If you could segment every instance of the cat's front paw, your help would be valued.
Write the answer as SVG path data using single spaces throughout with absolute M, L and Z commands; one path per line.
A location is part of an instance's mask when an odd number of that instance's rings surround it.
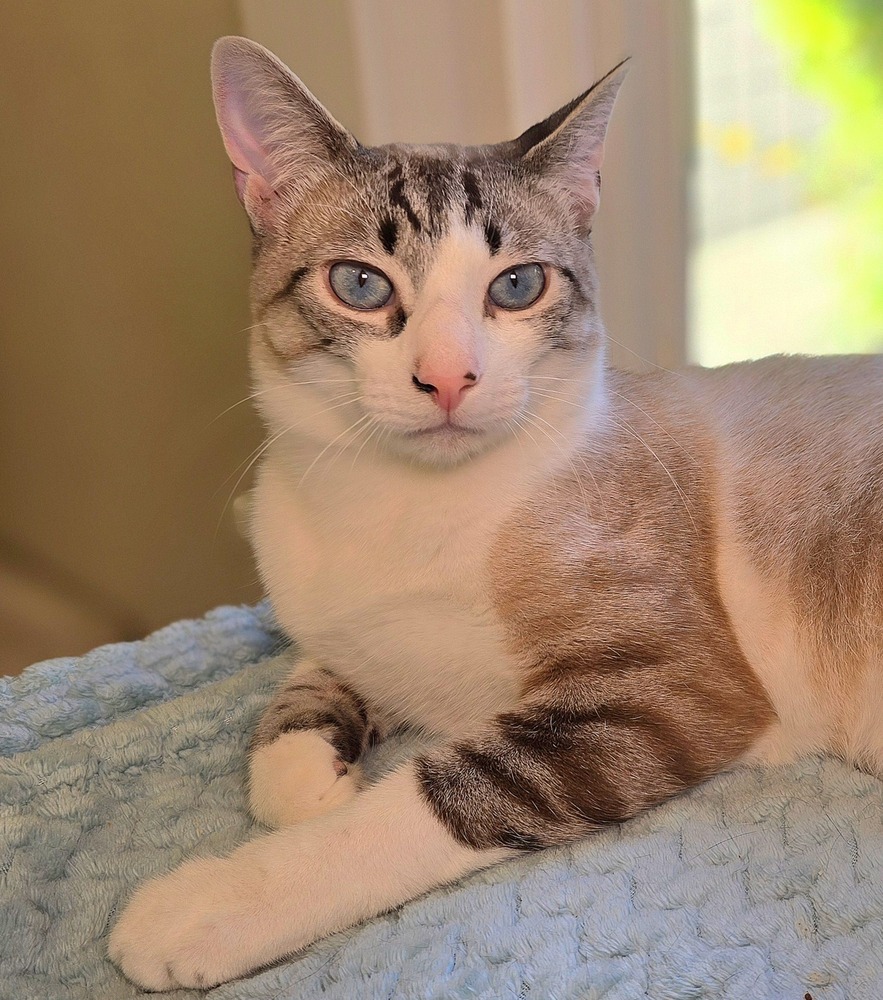
M 266 951 L 269 936 L 264 926 L 267 909 L 262 873 L 236 866 L 228 859 L 199 859 L 186 863 L 167 875 L 146 882 L 136 891 L 110 936 L 108 954 L 130 980 L 148 990 L 168 990 L 182 987 L 207 988 L 243 975 L 277 955 Z
M 249 788 L 249 809 L 258 821 L 271 828 L 279 828 L 308 820 L 345 805 L 355 797 L 362 785 L 362 772 L 358 765 L 344 763 L 334 747 L 314 730 L 301 730 L 282 734 L 270 743 L 253 751 L 250 761 Z

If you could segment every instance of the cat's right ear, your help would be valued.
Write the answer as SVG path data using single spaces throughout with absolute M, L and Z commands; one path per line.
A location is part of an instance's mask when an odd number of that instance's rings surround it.
M 585 92 L 538 124 L 533 126 L 505 146 L 509 151 L 551 181 L 570 201 L 576 218 L 585 230 L 590 230 L 591 220 L 600 203 L 600 172 L 603 160 L 606 133 L 617 94 L 626 74 L 628 60 L 624 60 Z
M 232 163 L 236 190 L 256 232 L 266 231 L 283 218 L 285 208 L 301 199 L 313 186 L 359 147 L 355 138 L 335 120 L 288 68 L 264 47 L 248 39 L 232 36 L 219 39 L 213 47 L 211 70 L 215 111 L 226 150 Z

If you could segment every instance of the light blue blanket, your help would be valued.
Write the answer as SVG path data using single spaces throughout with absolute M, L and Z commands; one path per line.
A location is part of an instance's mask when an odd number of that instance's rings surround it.
M 434 893 L 361 927 L 320 942 L 301 956 L 247 979 L 209 991 L 212 999 L 385 1000 L 613 1000 L 709 998 L 744 1000 L 881 1000 L 883 996 L 883 783 L 834 761 L 813 761 L 767 773 L 745 770 L 724 776 L 628 824 L 561 850 L 522 859 Z M 181 622 L 139 643 L 103 648 L 80 660 L 51 660 L 0 687 L 0 873 L 0 999 L 5 1000 L 127 1000 L 140 995 L 104 957 L 107 929 L 134 884 L 195 852 L 226 852 L 253 832 L 244 809 L 244 752 L 248 731 L 288 662 L 287 655 L 245 667 L 281 647 L 262 610 L 223 608 L 200 622 Z M 201 996 L 195 991 L 177 991 L 176 998 Z

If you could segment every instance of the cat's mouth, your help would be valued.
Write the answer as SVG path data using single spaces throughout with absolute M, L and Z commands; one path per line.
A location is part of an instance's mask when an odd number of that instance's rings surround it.
M 405 432 L 406 436 L 412 438 L 445 437 L 453 437 L 475 435 L 483 433 L 482 429 L 448 422 L 445 422 L 432 427 L 413 430 Z
M 468 423 L 443 419 L 429 426 L 396 427 L 394 434 L 383 436 L 383 442 L 394 452 L 398 452 L 409 459 L 444 466 L 455 464 L 485 451 L 500 439 L 500 426 L 490 421 L 486 423 L 477 421 Z

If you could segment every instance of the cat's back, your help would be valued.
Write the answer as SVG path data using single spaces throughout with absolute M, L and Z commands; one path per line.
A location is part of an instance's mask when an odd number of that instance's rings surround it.
M 777 356 L 753 362 L 690 372 L 686 378 L 702 414 L 715 455 L 715 490 L 720 511 L 756 561 L 769 568 L 787 567 L 792 586 L 804 579 L 808 598 L 812 591 L 815 614 L 841 606 L 844 588 L 856 594 L 874 583 L 881 584 L 880 571 L 868 572 L 871 554 L 883 557 L 883 356 L 859 356 L 820 358 Z
M 833 746 L 852 758 L 867 759 L 883 744 L 883 513 L 883 359 L 878 355 L 822 358 L 778 357 L 687 374 L 687 381 L 713 445 L 718 580 L 743 648 L 773 696 L 787 739 L 771 756 L 789 757 L 792 737 L 795 749 Z
M 610 372 L 607 433 L 589 435 L 578 468 L 552 485 L 551 495 L 523 520 L 537 529 L 554 509 L 556 527 L 525 532 L 520 524 L 518 547 L 523 554 L 536 536 L 526 572 L 509 570 L 504 588 L 511 605 L 564 608 L 568 622 L 583 621 L 588 635 L 600 621 L 610 631 L 632 622 L 640 633 L 686 634 L 713 620 L 718 642 L 731 633 L 773 702 L 779 720 L 756 750 L 766 760 L 787 760 L 800 753 L 833 749 L 883 769 L 883 379 L 883 358 L 774 358 L 717 369 L 642 374 Z M 545 601 L 528 600 L 546 587 Z
M 713 424 L 714 431 L 734 458 L 761 450 L 775 460 L 791 461 L 809 450 L 828 449 L 825 457 L 836 462 L 845 447 L 844 459 L 861 458 L 870 448 L 879 449 L 883 432 L 883 355 L 857 355 L 822 357 L 776 355 L 756 361 L 736 363 L 713 369 L 688 369 L 683 378 Z

